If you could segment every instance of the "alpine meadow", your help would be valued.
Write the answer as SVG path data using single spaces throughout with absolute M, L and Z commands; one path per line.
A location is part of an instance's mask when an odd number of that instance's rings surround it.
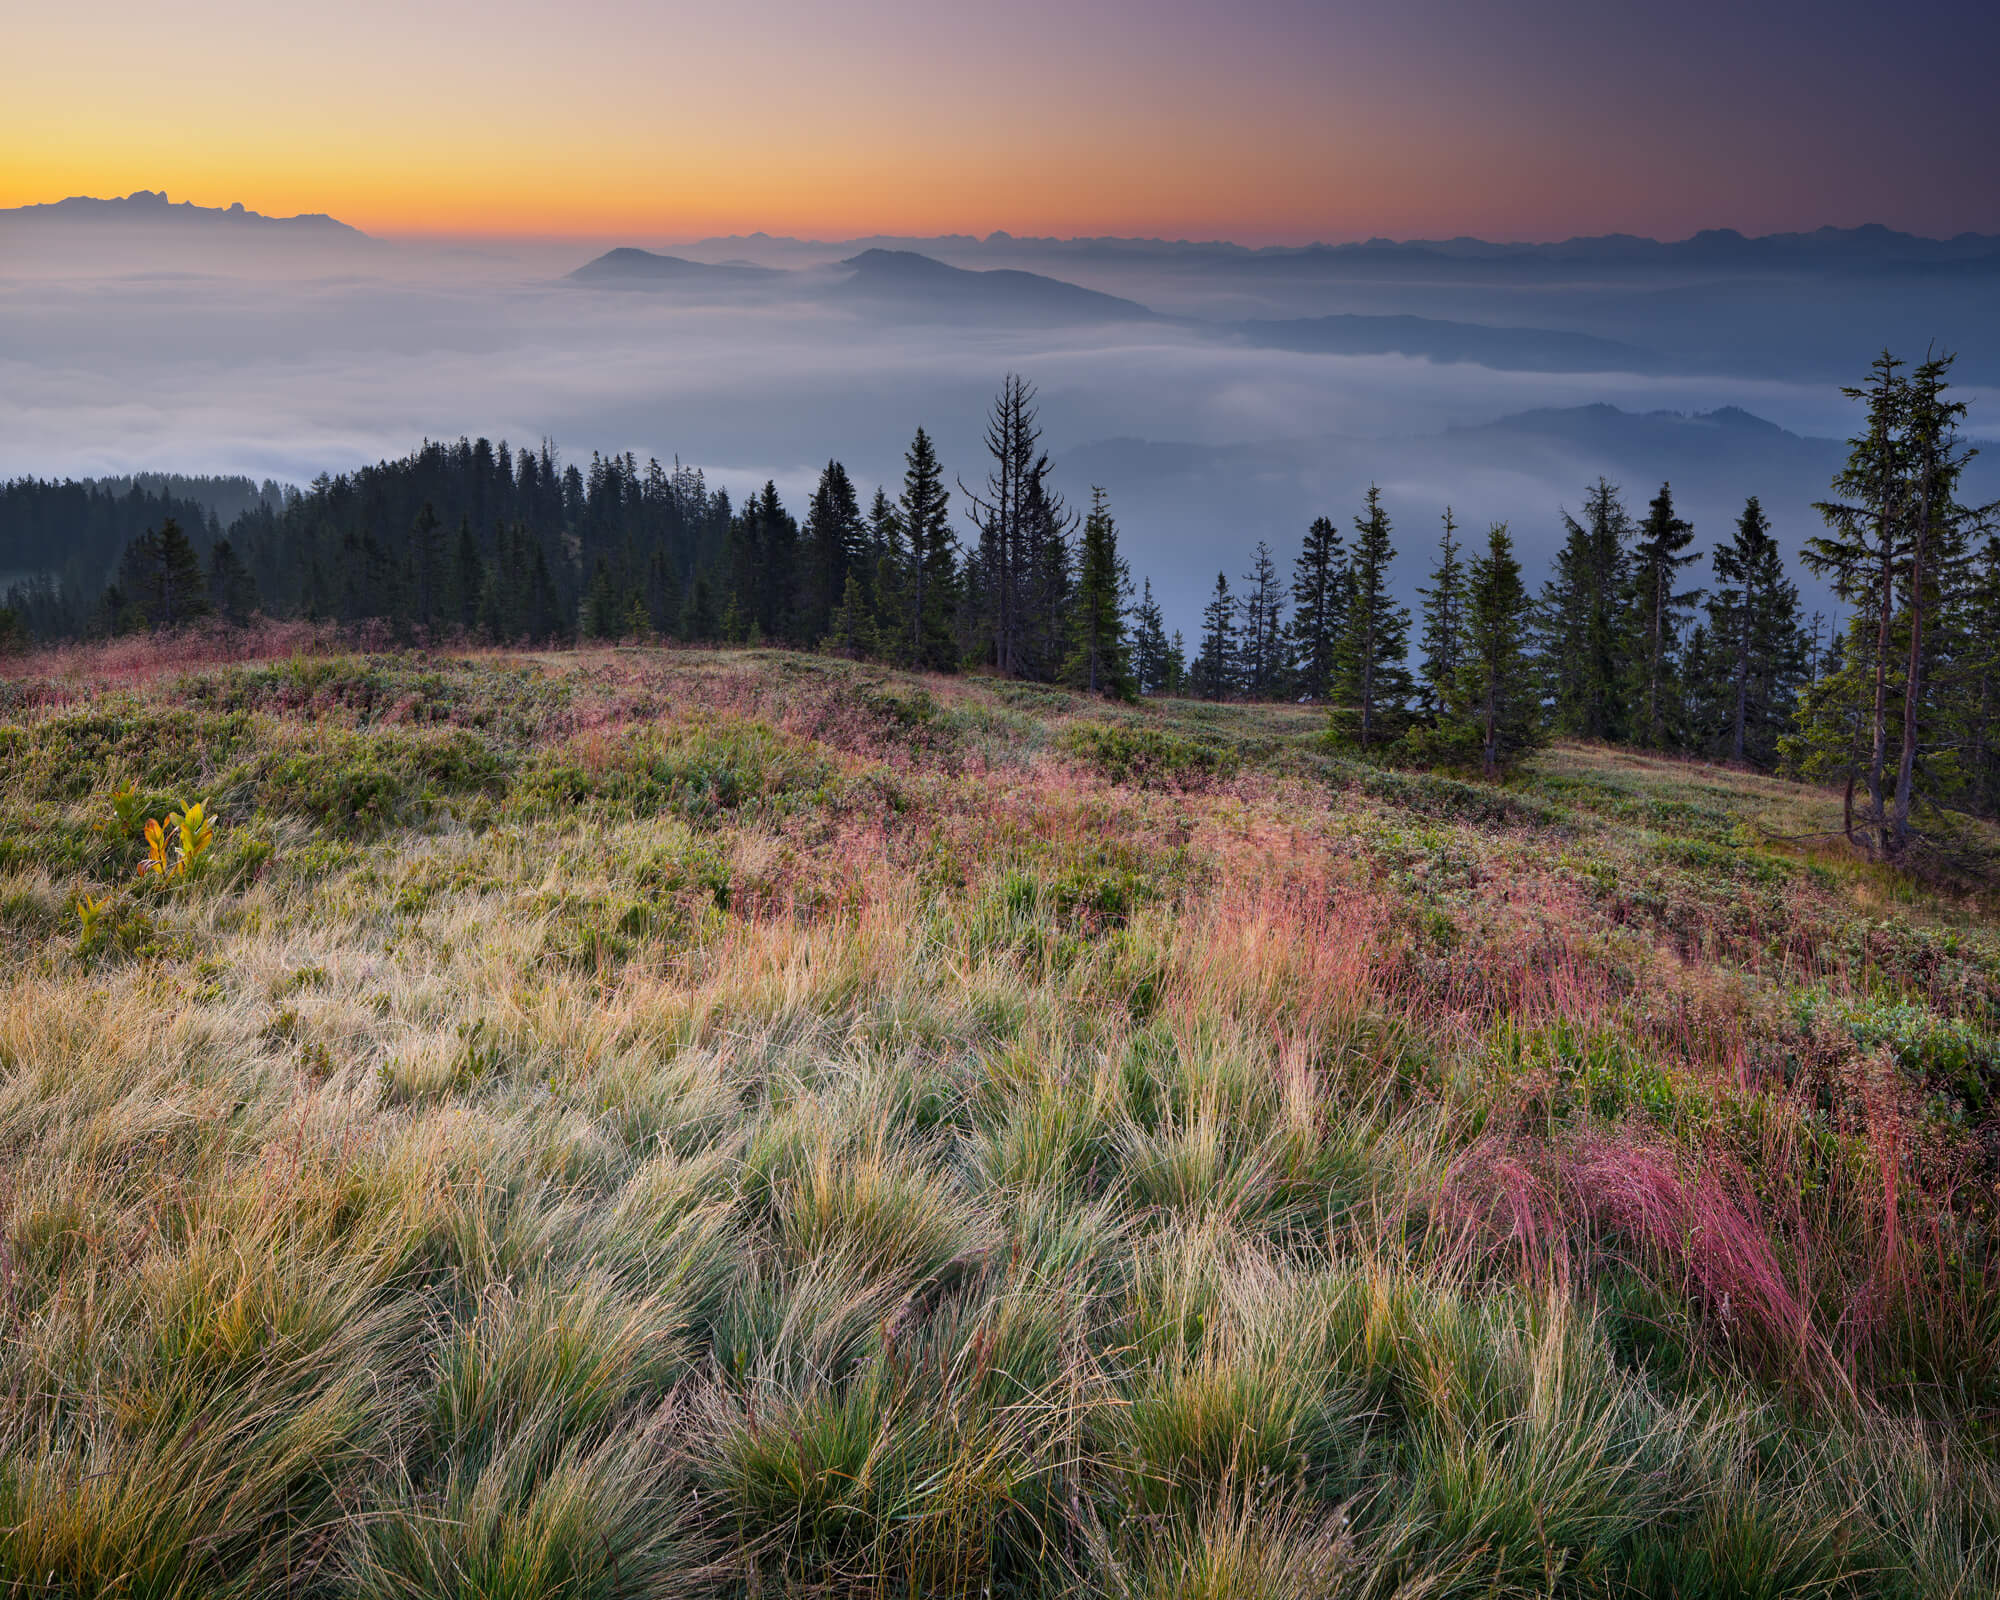
M 149 10 L 23 16 L 0 162 L 0 1600 L 1990 1600 L 2000 1589 L 2000 224 L 1990 7 L 1630 5 L 1032 0 L 1005 15 L 868 0 L 361 6 Z

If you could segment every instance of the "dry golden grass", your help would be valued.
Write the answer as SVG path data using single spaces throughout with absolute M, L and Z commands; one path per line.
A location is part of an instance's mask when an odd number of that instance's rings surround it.
M 1504 794 L 1344 764 L 1296 708 L 1100 707 L 1057 694 L 758 653 L 617 651 L 573 655 L 31 662 L 0 732 L 0 1591 L 24 1595 L 867 1595 L 1974 1594 L 2000 1591 L 2000 1490 L 1990 1458 L 2000 1378 L 1987 1086 L 2000 1071 L 2000 947 L 1978 891 L 1895 884 L 1831 855 L 1762 844 L 1838 798 L 1711 768 L 1561 747 Z M 122 781 L 214 805 L 214 857 L 173 882 L 141 882 L 105 799 Z M 1066 727 L 1159 729 L 1159 750 L 1227 753 L 1119 782 Z M 106 932 L 84 942 L 72 902 L 106 897 Z

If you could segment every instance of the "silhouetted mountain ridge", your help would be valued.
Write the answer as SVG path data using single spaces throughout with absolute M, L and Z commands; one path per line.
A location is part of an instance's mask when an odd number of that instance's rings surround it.
M 644 288 L 648 287 L 710 285 L 742 285 L 767 282 L 779 276 L 776 270 L 743 263 L 708 264 L 672 255 L 658 254 L 634 247 L 615 247 L 566 275 L 567 280 L 594 286 Z
M 1677 241 L 1630 234 L 1581 235 L 1554 241 L 1491 241 L 1464 235 L 1443 239 L 1371 239 L 1337 243 L 1253 246 L 1228 241 L 1106 236 L 1017 236 L 998 230 L 987 235 L 875 236 L 845 240 L 811 240 L 763 233 L 710 238 L 688 248 L 701 251 L 737 247 L 832 253 L 858 249 L 921 253 L 931 250 L 998 256 L 1033 254 L 1104 259 L 1165 259 L 1386 264 L 1390 262 L 1465 261 L 1681 266 L 1707 264 L 1745 268 L 1978 262 L 2000 268 L 2000 236 L 1965 232 L 1946 239 L 1917 235 L 1872 223 L 1846 228 L 1827 226 L 1812 231 L 1748 235 L 1729 227 L 1705 229 Z
M 1014 269 L 975 270 L 953 266 L 916 252 L 871 248 L 839 263 L 849 274 L 833 291 L 838 298 L 888 304 L 903 312 L 928 312 L 991 320 L 1017 320 L 1094 322 L 1155 319 L 1156 314 L 1140 303 L 1042 275 Z
M 113 222 L 155 224 L 234 226 L 321 232 L 359 239 L 369 237 L 360 230 L 322 213 L 275 217 L 248 210 L 239 201 L 228 207 L 202 207 L 189 202 L 171 203 L 165 191 L 140 190 L 123 197 L 101 198 L 75 195 L 56 202 L 0 210 L 0 222 Z

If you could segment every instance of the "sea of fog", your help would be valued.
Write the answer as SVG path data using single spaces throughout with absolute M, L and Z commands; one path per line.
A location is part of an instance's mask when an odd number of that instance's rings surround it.
M 299 482 L 407 451 L 426 437 L 549 438 L 572 460 L 598 449 L 693 462 L 739 496 L 771 478 L 798 509 L 827 458 L 843 459 L 865 490 L 898 483 L 902 451 L 919 423 L 936 438 L 948 472 L 978 482 L 983 411 L 1003 374 L 1019 370 L 1038 385 L 1045 441 L 1069 495 L 1107 488 L 1135 574 L 1150 576 L 1177 623 L 1188 629 L 1219 568 L 1235 578 L 1259 538 L 1287 560 L 1311 515 L 1350 516 L 1369 481 L 1380 482 L 1402 535 L 1401 586 L 1413 590 L 1447 503 L 1465 528 L 1506 519 L 1536 566 L 1559 538 L 1560 514 L 1601 471 L 1621 482 L 1636 510 L 1669 477 L 1704 535 L 1716 534 L 1750 492 L 1763 495 L 1789 545 L 1807 534 L 1835 447 L 1856 413 L 1824 375 L 1501 371 L 1401 355 L 1341 356 L 1252 348 L 1193 318 L 1078 326 L 899 321 L 895 314 L 821 299 L 585 289 L 561 279 L 591 248 L 384 244 L 252 255 L 74 230 L 59 241 L 0 238 L 0 476 L 77 477 L 147 470 L 235 473 Z M 1715 449 L 1668 418 L 1606 427 L 1569 411 L 1603 404 L 1627 413 L 1745 411 L 1801 438 L 1786 443 L 1740 429 Z M 1287 289 L 1284 314 L 1326 314 L 1390 303 L 1379 285 Z M 1111 282 L 1100 269 L 1094 287 L 1156 291 L 1170 312 L 1236 295 L 1228 284 Z M 1973 385 L 1974 431 L 2000 437 L 2000 395 Z M 1497 432 L 1488 425 L 1522 413 L 1553 413 Z

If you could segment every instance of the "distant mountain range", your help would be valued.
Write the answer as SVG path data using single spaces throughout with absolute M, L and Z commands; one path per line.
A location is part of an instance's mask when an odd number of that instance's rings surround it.
M 12 221 L 39 223 L 106 222 L 170 225 L 233 226 L 319 232 L 360 239 L 368 235 L 325 214 L 303 214 L 290 217 L 270 217 L 247 209 L 239 202 L 225 208 L 195 206 L 192 202 L 171 203 L 165 191 L 140 190 L 124 197 L 104 198 L 77 196 L 54 202 L 0 210 L 0 224 Z
M 1020 269 L 967 270 L 912 251 L 871 248 L 828 268 L 771 269 L 736 263 L 714 265 L 627 247 L 612 250 L 568 274 L 566 280 L 592 287 L 676 291 L 759 288 L 860 307 L 908 323 L 1055 325 L 1167 321 L 1203 334 L 1236 339 L 1257 347 L 1302 353 L 1350 356 L 1390 354 L 1511 371 L 1562 373 L 1615 372 L 1648 373 L 1666 370 L 1662 358 L 1640 346 L 1577 332 L 1529 327 L 1508 327 L 1403 315 L 1340 315 L 1298 319 L 1255 319 L 1232 324 L 1162 316 L 1140 302 Z
M 566 275 L 566 280 L 590 287 L 651 290 L 775 289 L 905 320 L 1051 325 L 1152 319 L 1155 313 L 1139 303 L 1024 270 L 1005 269 L 980 271 L 957 267 L 914 252 L 869 249 L 826 268 L 785 270 L 738 263 L 710 264 L 623 246 L 603 254 Z
M 1715 228 L 1675 242 L 1617 234 L 1536 244 L 1463 238 L 1253 247 L 1223 241 L 946 235 L 931 239 L 875 238 L 837 243 L 746 235 L 658 252 L 624 245 L 569 271 L 567 284 L 744 302 L 797 302 L 900 326 L 1028 329 L 1150 324 L 1166 339 L 1213 341 L 1310 357 L 1398 356 L 1512 372 L 1739 378 L 1829 385 L 1852 380 L 1879 349 L 1959 351 L 1959 382 L 2000 384 L 2000 235 L 1968 233 L 1938 240 L 1873 225 L 1755 236 Z M 160 230 L 184 255 L 264 257 L 303 240 L 315 262 L 327 242 L 368 237 L 325 215 L 273 219 L 245 209 L 196 207 L 144 190 L 116 200 L 82 197 L 0 212 L 0 226 L 13 240 L 48 239 L 70 253 L 99 221 Z M 435 269 L 442 257 L 411 255 L 413 273 Z
M 687 262 L 727 259 L 781 270 L 770 290 L 860 304 L 911 322 L 1060 323 L 1149 321 L 1257 347 L 1326 356 L 1400 355 L 1521 372 L 1743 377 L 1824 384 L 1849 381 L 1880 348 L 1958 350 L 1961 382 L 2000 383 L 2000 235 L 1966 234 L 1943 241 L 1871 226 L 1751 238 L 1722 229 L 1671 242 L 1616 235 L 1546 244 L 1509 244 L 1467 239 L 1252 248 L 1229 243 L 1119 239 L 1020 239 L 1006 234 L 818 243 L 754 235 L 684 247 Z
M 565 280 L 591 287 L 666 291 L 759 288 L 860 307 L 905 322 L 947 321 L 957 324 L 1055 325 L 1166 321 L 1210 335 L 1239 338 L 1253 346 L 1310 354 L 1355 355 L 1397 354 L 1443 363 L 1471 363 L 1499 370 L 1542 372 L 1652 372 L 1664 365 L 1652 352 L 1630 344 L 1575 332 L 1527 327 L 1504 327 L 1401 315 L 1338 315 L 1316 318 L 1219 323 L 1164 318 L 1140 302 L 1020 269 L 967 270 L 912 251 L 871 248 L 827 268 L 770 269 L 740 263 L 712 264 L 622 246 L 567 274 Z
M 872 236 L 830 241 L 758 233 L 703 239 L 683 259 L 624 248 L 599 260 L 641 257 L 693 267 L 711 265 L 698 258 L 727 250 L 738 256 L 793 254 L 854 264 L 881 255 L 1016 257 L 1030 255 L 1089 260 L 1243 264 L 1253 262 L 1379 267 L 1400 262 L 1521 263 L 1548 266 L 1712 266 L 1754 271 L 1899 266 L 1964 266 L 2000 272 L 2000 234 L 1962 233 L 1944 240 L 1868 224 L 1753 236 L 1728 228 L 1706 229 L 1678 241 L 1619 233 L 1539 242 L 1490 241 L 1474 237 L 1248 246 L 1229 241 L 1103 236 L 1066 238 L 1010 235 Z M 203 223 L 333 229 L 357 236 L 362 232 L 323 213 L 271 218 L 237 204 L 223 208 L 171 202 L 164 191 L 139 190 L 122 197 L 73 196 L 55 202 L 0 209 L 0 221 L 99 221 Z M 625 261 L 635 273 L 648 269 L 640 261 Z
M 752 254 L 771 252 L 824 256 L 867 248 L 1002 258 L 1035 255 L 1115 262 L 1348 264 L 1372 268 L 1402 262 L 1442 261 L 1579 266 L 1719 266 L 1746 270 L 1969 263 L 2000 271 L 2000 236 L 1968 232 L 1940 240 L 1867 223 L 1856 227 L 1750 236 L 1729 228 L 1703 230 L 1683 240 L 1666 241 L 1623 233 L 1544 242 L 1495 242 L 1468 236 L 1400 241 L 1380 238 L 1337 244 L 1247 246 L 1223 240 L 1196 241 L 1108 236 L 1068 238 L 1011 235 L 877 236 L 835 241 L 806 240 L 758 233 L 703 240 L 689 249 L 704 253 L 722 249 Z

